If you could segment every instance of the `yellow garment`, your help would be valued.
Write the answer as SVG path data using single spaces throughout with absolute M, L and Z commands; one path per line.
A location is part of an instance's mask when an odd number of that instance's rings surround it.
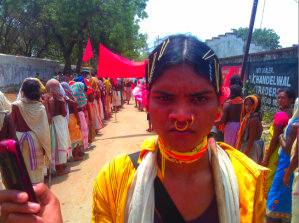
M 50 139 L 49 126 L 47 114 L 44 105 L 40 102 L 38 101 L 28 100 L 28 102 L 26 98 L 23 98 L 19 100 L 14 102 L 13 105 L 18 106 L 18 107 L 23 118 L 28 126 L 36 136 L 40 142 L 40 143 L 42 147 L 45 151 L 45 163 L 48 168 L 50 166 L 51 156 L 51 143 Z
M 42 182 L 43 182 L 44 178 L 43 167 L 44 169 L 44 158 L 43 149 L 38 138 L 36 136 L 32 131 L 26 132 L 30 134 L 33 140 L 34 148 L 35 148 L 37 165 L 37 169 L 33 170 L 31 170 L 31 160 L 33 163 L 33 161 L 30 157 L 29 145 L 28 144 L 28 140 L 26 137 L 22 145 L 22 153 L 27 170 L 28 173 L 32 184 L 36 184 Z M 24 133 L 22 132 L 16 132 L 19 141 L 20 141 Z
M 69 117 L 68 126 L 71 142 L 71 144 L 78 143 L 76 142 L 81 142 L 83 140 L 83 136 L 79 126 L 78 123 L 78 121 L 75 115 L 76 114 L 70 114 Z
M 106 90 L 109 91 L 110 90 L 110 86 L 111 84 L 109 80 L 107 79 L 106 78 L 104 82 Z
M 40 84 L 40 92 L 43 94 L 47 93 L 47 91 L 45 87 L 41 81 L 37 78 L 34 78 L 34 80 L 38 81 Z
M 130 159 L 127 155 L 122 155 L 113 159 L 103 167 L 94 183 L 93 202 L 93 211 L 92 222 L 99 222 L 103 223 L 118 222 L 123 223 L 124 219 L 126 199 L 127 193 L 135 173 L 135 169 Z M 266 203 L 262 193 L 262 186 L 261 171 L 267 169 L 258 165 L 245 155 L 231 147 L 223 143 L 218 143 L 227 153 L 229 156 L 235 171 L 238 182 L 240 201 L 240 211 L 241 223 L 262 223 L 265 213 Z M 140 162 L 147 151 L 155 151 L 155 136 L 144 141 L 138 162 Z M 158 170 L 157 176 L 163 181 L 161 171 Z
M 278 152 L 280 145 L 280 143 L 278 143 L 269 160 L 269 163 L 268 168 L 269 168 L 271 172 L 267 171 L 262 173 L 263 179 L 263 185 L 265 185 L 263 194 L 266 199 L 268 198 L 268 194 L 271 188 L 278 165 L 279 156 Z M 269 130 L 270 141 L 271 141 L 274 133 L 274 122 L 273 122 Z M 267 154 L 268 149 L 267 147 L 265 154 L 266 152 Z

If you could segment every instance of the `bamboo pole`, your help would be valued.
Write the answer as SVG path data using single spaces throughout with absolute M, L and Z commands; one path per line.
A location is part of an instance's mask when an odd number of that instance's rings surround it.
M 252 34 L 254 26 L 254 25 L 256 14 L 258 2 L 258 0 L 254 0 L 253 3 L 252 11 L 250 21 L 249 27 L 247 40 L 246 43 L 245 50 L 243 58 L 242 66 L 241 71 L 241 80 L 243 81 L 244 76 L 246 68 L 247 60 L 250 46 Z
M 91 79 L 91 73 L 90 60 L 89 61 L 89 73 Z
M 228 217 L 226 211 L 226 206 L 222 178 L 221 174 L 220 169 L 217 152 L 216 153 L 217 148 L 213 146 L 210 146 L 211 152 L 211 161 L 213 177 L 215 190 L 216 197 L 218 210 L 219 220 L 220 223 L 228 223 L 227 218 L 228 220 Z
M 115 107 L 114 105 L 115 115 L 115 119 L 117 122 L 116 113 L 116 98 L 114 98 L 114 103 Z M 115 93 L 117 94 L 116 90 Z

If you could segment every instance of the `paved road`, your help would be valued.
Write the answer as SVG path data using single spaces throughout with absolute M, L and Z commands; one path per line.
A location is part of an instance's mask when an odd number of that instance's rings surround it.
M 57 177 L 52 179 L 52 184 L 51 191 L 57 196 L 60 201 L 62 209 L 62 213 L 64 222 L 77 223 L 86 223 L 91 221 L 92 212 L 92 199 L 93 183 L 100 170 L 109 160 L 118 155 L 127 153 L 128 154 L 139 150 L 143 141 L 144 140 L 154 134 L 144 131 L 148 128 L 148 124 L 146 120 L 146 113 L 137 111 L 133 104 L 132 100 L 130 105 L 125 105 L 117 114 L 117 121 L 115 121 L 115 115 L 103 124 L 106 124 L 105 128 L 101 130 L 87 152 L 84 157 L 84 161 L 76 162 L 69 162 L 67 167 L 71 170 L 68 175 Z

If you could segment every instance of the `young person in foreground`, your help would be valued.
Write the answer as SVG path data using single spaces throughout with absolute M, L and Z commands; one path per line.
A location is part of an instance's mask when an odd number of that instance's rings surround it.
M 144 141 L 139 158 L 139 165 L 136 171 L 129 156 L 122 155 L 112 160 L 103 167 L 94 184 L 93 213 L 92 222 L 128 222 L 132 223 L 165 222 L 207 222 L 212 223 L 263 222 L 266 203 L 262 195 L 261 171 L 267 169 L 258 165 L 242 153 L 223 143 L 211 147 L 207 146 L 207 136 L 212 128 L 218 108 L 222 76 L 218 59 L 210 48 L 192 36 L 179 35 L 172 36 L 161 44 L 151 53 L 146 71 L 147 84 L 149 89 L 148 104 L 147 108 L 151 117 L 152 124 L 158 135 Z M 29 208 L 25 201 L 26 195 L 12 191 L 0 192 L 0 200 L 2 204 L 3 222 L 8 222 L 23 217 L 29 220 L 21 222 L 33 222 L 37 219 L 47 222 L 61 222 L 59 200 L 42 184 L 34 188 L 41 203 L 34 210 Z

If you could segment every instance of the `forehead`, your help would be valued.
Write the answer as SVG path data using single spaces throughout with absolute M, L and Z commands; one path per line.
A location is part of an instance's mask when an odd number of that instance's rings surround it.
M 278 96 L 283 97 L 287 97 L 287 96 L 286 92 L 280 92 L 278 95 Z
M 164 71 L 161 76 L 154 81 L 152 87 L 152 91 L 160 90 L 167 91 L 174 93 L 178 92 L 183 91 L 186 93 L 191 92 L 189 93 L 194 93 L 194 91 L 198 92 L 199 91 L 214 90 L 214 88 L 212 84 L 208 79 L 208 78 L 201 76 L 194 72 L 193 68 L 191 66 L 184 64 L 185 65 L 180 65 L 174 66 Z
M 245 100 L 245 104 L 253 104 L 252 100 L 254 99 L 248 98 L 246 99 Z

